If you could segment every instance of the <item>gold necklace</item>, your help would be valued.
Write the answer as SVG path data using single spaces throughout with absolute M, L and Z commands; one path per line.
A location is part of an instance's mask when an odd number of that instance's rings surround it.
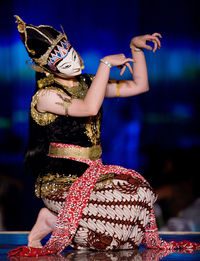
M 84 99 L 86 95 L 88 90 L 88 86 L 85 81 L 86 81 L 85 77 L 81 76 L 80 77 L 80 81 L 78 81 L 78 85 L 73 86 L 71 87 L 64 85 L 60 83 L 55 80 L 56 83 L 59 84 L 66 90 L 70 93 L 72 98 Z
M 80 81 L 78 81 L 78 85 L 77 85 L 70 87 L 62 84 L 54 79 L 54 75 L 52 74 L 48 74 L 47 76 L 37 81 L 39 89 L 47 86 L 53 85 L 53 83 L 56 83 L 63 87 L 63 89 L 67 90 L 71 95 L 72 98 L 84 99 L 86 95 L 88 90 L 88 86 L 85 81 L 86 81 L 85 77 L 83 76 L 80 77 Z
M 87 93 L 88 89 L 88 85 L 83 81 L 79 82 L 79 84 L 71 87 L 70 87 L 63 85 L 61 85 L 62 87 L 70 93 L 72 98 L 84 99 Z

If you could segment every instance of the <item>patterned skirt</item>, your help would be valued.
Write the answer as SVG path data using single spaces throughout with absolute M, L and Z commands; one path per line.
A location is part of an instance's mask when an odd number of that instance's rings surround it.
M 132 176 L 124 174 L 120 175 L 121 174 L 108 173 L 110 174 L 101 175 L 96 184 L 91 194 L 88 202 L 85 208 L 76 233 L 71 243 L 71 246 L 77 249 L 83 249 L 88 248 L 96 250 L 130 249 L 137 248 L 141 243 L 143 239 L 146 227 L 150 221 L 150 214 L 152 210 L 153 204 L 156 200 L 156 196 L 147 182 Z M 53 212 L 58 213 L 62 207 L 68 193 L 69 186 L 63 187 L 58 193 L 52 193 L 42 198 L 46 207 Z

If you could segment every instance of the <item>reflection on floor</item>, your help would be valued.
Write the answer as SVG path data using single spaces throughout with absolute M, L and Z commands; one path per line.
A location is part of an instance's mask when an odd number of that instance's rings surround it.
M 7 251 L 16 247 L 20 245 L 26 245 L 28 232 L 0 232 L 0 260 L 8 260 L 33 261 L 45 261 L 43 260 L 51 261 L 55 260 L 62 261 L 85 261 L 89 260 L 96 261 L 133 261 L 140 261 L 179 260 L 196 260 L 200 261 L 200 251 L 196 251 L 196 252 L 192 254 L 180 253 L 172 253 L 164 251 L 158 250 L 146 249 L 142 246 L 137 250 L 132 250 L 110 251 L 105 252 L 85 251 L 75 251 L 68 247 L 64 252 L 62 257 L 49 256 L 43 257 L 16 258 L 16 257 L 9 259 L 7 257 Z M 200 233 L 196 232 L 184 232 L 178 233 L 168 232 L 160 234 L 160 235 L 164 240 L 169 241 L 173 240 L 177 241 L 184 240 L 189 240 L 195 242 L 200 242 Z M 48 240 L 48 236 L 43 242 L 44 243 Z

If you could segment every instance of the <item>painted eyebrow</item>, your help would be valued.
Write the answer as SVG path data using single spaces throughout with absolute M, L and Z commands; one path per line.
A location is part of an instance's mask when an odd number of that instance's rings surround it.
M 70 62 L 66 62 L 60 66 L 62 67 L 67 64 L 70 64 Z

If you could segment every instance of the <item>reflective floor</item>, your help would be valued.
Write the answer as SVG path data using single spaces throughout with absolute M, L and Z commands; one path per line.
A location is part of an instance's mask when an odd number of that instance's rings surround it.
M 7 254 L 8 251 L 20 245 L 26 245 L 28 232 L 5 232 L 0 234 L 0 260 L 11 260 L 15 261 L 19 260 L 23 261 L 27 260 L 34 261 L 32 260 L 42 261 L 49 260 L 70 261 L 70 260 L 77 261 L 87 261 L 85 260 L 94 261 L 129 261 L 148 261 L 171 260 L 200 260 L 200 251 L 196 251 L 196 252 L 192 254 L 186 253 L 172 253 L 164 251 L 158 250 L 146 249 L 142 246 L 137 250 L 132 250 L 110 251 L 103 252 L 87 251 L 76 251 L 69 248 L 63 253 L 62 257 L 55 256 L 35 257 L 25 257 L 17 258 L 15 257 L 8 259 Z M 190 240 L 196 242 L 200 242 L 200 233 L 186 233 L 176 234 L 170 233 L 168 234 L 161 234 L 161 237 L 166 240 L 177 240 L 175 241 L 184 240 Z
M 130 260 L 131 261 L 143 261 L 176 260 L 200 260 L 200 251 L 196 251 L 195 253 L 191 254 L 175 253 L 167 254 L 161 251 L 149 249 L 144 250 L 126 250 L 107 252 L 100 252 L 84 251 L 86 252 L 78 251 L 65 251 L 62 256 L 63 257 L 56 256 L 34 257 L 12 257 L 9 259 L 6 254 L 0 254 L 0 260 L 10 260 L 17 261 L 17 260 L 24 261 L 46 261 L 44 260 L 51 261 L 55 260 L 62 261 L 87 261 L 85 260 L 94 261 L 122 261 L 120 260 L 126 261 Z

